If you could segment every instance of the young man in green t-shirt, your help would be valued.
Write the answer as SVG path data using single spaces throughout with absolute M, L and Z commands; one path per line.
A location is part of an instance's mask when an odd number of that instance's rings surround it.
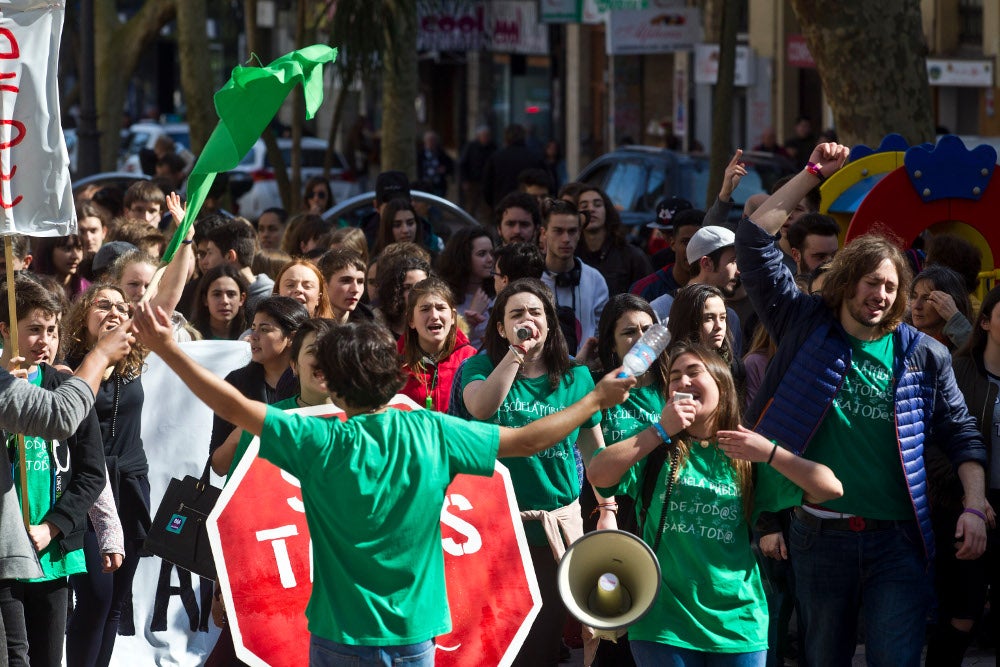
M 222 417 L 260 437 L 260 456 L 299 477 L 317 566 L 307 613 L 311 635 L 310 663 L 324 665 L 335 654 L 378 660 L 380 656 L 406 657 L 411 665 L 433 665 L 433 637 L 450 631 L 439 520 L 445 489 L 457 473 L 491 476 L 496 456 L 530 456 L 560 441 L 596 412 L 624 401 L 635 380 L 609 374 L 584 398 L 559 412 L 517 430 L 466 421 L 431 411 L 406 412 L 386 408 L 404 382 L 394 341 L 387 329 L 370 322 L 349 323 L 335 327 L 318 342 L 318 364 L 334 402 L 345 410 L 347 422 L 292 415 L 249 399 L 187 357 L 171 339 L 169 321 L 162 310 L 143 309 L 136 321 L 137 337 L 171 367 L 198 397 Z
M 965 508 L 954 529 L 956 559 L 975 560 L 986 546 L 985 451 L 981 435 L 957 387 L 947 349 L 902 321 L 907 309 L 910 269 L 904 254 L 891 239 L 871 233 L 855 238 L 835 256 L 821 295 L 806 295 L 797 289 L 774 238 L 796 203 L 837 170 L 850 155 L 847 147 L 825 142 L 813 150 L 807 167 L 766 200 L 736 231 L 737 260 L 750 301 L 778 347 L 746 418 L 762 434 L 805 458 L 827 465 L 843 484 L 843 496 L 820 505 L 805 503 L 792 510 L 789 550 L 776 535 L 762 551 L 771 558 L 791 558 L 799 611 L 805 630 L 802 654 L 810 664 L 849 664 L 855 651 L 859 617 L 864 625 L 868 663 L 919 666 L 928 610 L 927 571 L 935 552 L 923 455 L 930 433 L 954 465 L 963 487 Z

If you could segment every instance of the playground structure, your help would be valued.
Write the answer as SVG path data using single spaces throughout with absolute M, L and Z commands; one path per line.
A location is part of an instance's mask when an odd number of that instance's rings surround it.
M 821 212 L 831 216 L 840 224 L 842 244 L 870 231 L 888 230 L 900 237 L 908 249 L 924 233 L 936 234 L 947 233 L 962 237 L 977 247 L 982 255 L 982 270 L 977 295 L 980 299 L 1000 278 L 1000 272 L 995 265 L 993 248 L 1000 248 L 1000 226 L 997 222 L 1000 203 L 1000 177 L 997 173 L 997 152 L 992 146 L 982 145 L 969 150 L 957 136 L 945 135 L 935 144 L 908 145 L 901 135 L 889 134 L 876 149 L 861 145 L 854 147 L 845 166 L 821 185 Z

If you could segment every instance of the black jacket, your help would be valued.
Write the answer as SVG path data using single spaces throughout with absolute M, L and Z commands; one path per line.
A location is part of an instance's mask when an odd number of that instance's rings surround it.
M 518 189 L 518 176 L 524 169 L 535 168 L 546 169 L 542 157 L 524 145 L 510 145 L 498 150 L 491 155 L 486 164 L 483 176 L 483 195 L 486 202 L 492 208 L 496 206 L 504 196 Z
M 261 364 L 251 361 L 248 365 L 233 371 L 226 376 L 225 380 L 236 388 L 247 398 L 269 404 L 292 397 L 298 393 L 298 383 L 290 368 L 282 375 L 272 396 L 268 395 L 264 368 Z M 216 414 L 214 418 L 212 435 L 210 443 L 210 454 L 214 452 L 226 439 L 236 427 Z

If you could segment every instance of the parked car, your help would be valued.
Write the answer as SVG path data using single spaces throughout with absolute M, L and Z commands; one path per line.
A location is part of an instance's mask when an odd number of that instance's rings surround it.
M 470 215 L 463 209 L 448 200 L 431 193 L 411 189 L 411 197 L 420 215 L 427 218 L 431 223 L 435 234 L 445 242 L 456 229 L 471 226 L 480 226 L 480 222 Z M 323 219 L 340 221 L 344 226 L 361 227 L 374 211 L 375 191 L 369 191 L 354 196 L 337 204 L 323 213 Z
M 282 205 L 273 172 L 273 168 L 267 158 L 264 140 L 258 140 L 236 168 L 229 172 L 231 190 L 238 196 L 240 214 L 253 219 L 267 208 Z M 329 180 L 334 199 L 338 202 L 348 199 L 360 192 L 360 186 L 342 153 L 334 151 Z M 303 137 L 301 143 L 302 164 L 300 172 L 303 183 L 311 177 L 322 175 L 328 141 L 313 137 Z M 293 141 L 288 138 L 278 138 L 277 142 L 286 166 L 290 168 Z
M 161 136 L 166 135 L 173 139 L 179 150 L 183 148 L 189 150 L 191 145 L 189 125 L 185 123 L 171 123 L 161 124 L 153 122 L 140 122 L 130 126 L 124 142 L 124 149 L 119 162 L 121 171 L 132 173 L 142 173 L 139 157 L 140 150 L 145 148 L 152 150 L 157 139 Z
M 642 146 L 628 146 L 603 155 L 584 168 L 576 180 L 598 186 L 606 192 L 620 213 L 623 223 L 629 227 L 637 227 L 654 220 L 656 203 L 667 197 L 676 196 L 689 200 L 697 208 L 705 208 L 709 174 L 709 158 L 705 155 L 684 154 L 656 147 Z M 794 165 L 788 160 L 768 153 L 745 151 L 743 157 L 748 169 L 733 195 L 734 215 L 738 215 L 749 195 L 768 191 L 771 185 L 781 177 L 795 172 Z

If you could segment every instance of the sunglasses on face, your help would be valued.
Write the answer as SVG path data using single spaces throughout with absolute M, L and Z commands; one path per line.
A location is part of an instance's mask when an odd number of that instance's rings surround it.
M 132 317 L 134 310 L 132 305 L 124 302 L 114 302 L 109 299 L 98 299 L 93 302 L 93 306 L 98 310 L 104 312 L 109 312 L 113 309 L 117 311 L 118 313 L 127 317 Z
M 315 191 L 307 194 L 307 199 L 312 199 L 317 198 L 326 199 L 327 197 L 326 192 L 322 191 Z

